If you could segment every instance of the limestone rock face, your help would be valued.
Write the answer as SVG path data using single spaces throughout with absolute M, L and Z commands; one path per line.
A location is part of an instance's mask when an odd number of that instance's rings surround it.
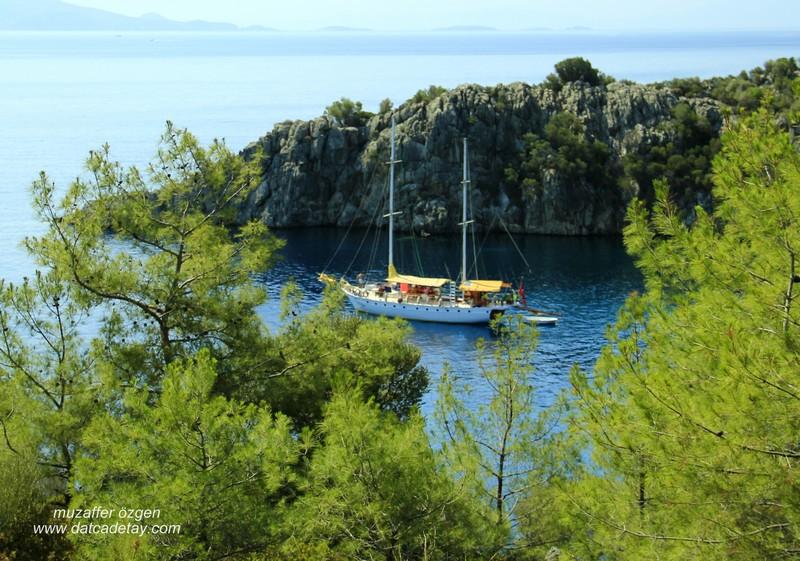
M 434 233 L 457 231 L 461 216 L 462 138 L 467 137 L 470 145 L 471 215 L 480 229 L 504 226 L 515 232 L 573 235 L 612 234 L 621 232 L 626 205 L 635 193 L 596 187 L 590 183 L 571 185 L 553 172 L 544 170 L 542 185 L 534 191 L 507 182 L 504 169 L 518 161 L 526 133 L 541 134 L 547 121 L 558 112 L 571 112 L 584 124 L 587 137 L 607 144 L 615 160 L 646 145 L 667 141 L 671 130 L 664 126 L 677 102 L 685 101 L 719 129 L 722 121 L 719 108 L 712 100 L 680 100 L 666 88 L 617 82 L 605 87 L 592 87 L 581 82 L 566 84 L 560 92 L 521 83 L 491 87 L 464 84 L 428 102 L 407 103 L 388 113 L 376 115 L 361 127 L 345 127 L 325 115 L 311 121 L 286 121 L 243 151 L 249 158 L 259 145 L 264 151 L 263 181 L 240 210 L 239 220 L 262 219 L 272 228 L 315 226 L 364 226 L 385 221 L 391 117 L 396 117 L 398 158 L 403 161 L 396 168 L 396 210 L 403 213 L 396 218 L 398 230 Z

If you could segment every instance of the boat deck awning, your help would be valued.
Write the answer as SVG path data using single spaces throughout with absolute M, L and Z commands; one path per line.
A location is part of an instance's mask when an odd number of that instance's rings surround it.
M 387 281 L 391 283 L 397 283 L 428 287 L 439 288 L 450 282 L 450 279 L 442 278 L 435 278 L 421 277 L 410 275 L 399 274 L 395 273 L 387 277 Z
M 467 292 L 500 292 L 503 288 L 507 288 L 511 286 L 509 283 L 499 280 L 469 280 L 459 286 L 461 290 Z

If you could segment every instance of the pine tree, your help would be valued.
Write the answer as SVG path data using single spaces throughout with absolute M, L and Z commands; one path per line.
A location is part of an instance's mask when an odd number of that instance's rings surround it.
M 200 348 L 211 348 L 217 358 L 226 358 L 221 367 L 232 371 L 252 368 L 264 333 L 254 310 L 265 299 L 264 291 L 251 282 L 251 275 L 266 269 L 280 244 L 257 220 L 246 224 L 234 232 L 228 228 L 237 208 L 260 183 L 260 161 L 258 154 L 248 162 L 229 150 L 222 142 L 216 141 L 208 148 L 202 147 L 193 135 L 168 123 L 156 157 L 144 173 L 135 167 L 125 168 L 111 159 L 109 146 L 91 153 L 86 163 L 90 179 L 75 179 L 62 200 L 57 200 L 55 186 L 44 173 L 33 185 L 35 210 L 48 227 L 46 234 L 25 242 L 40 265 L 55 271 L 71 284 L 75 297 L 87 305 L 98 307 L 105 313 L 102 332 L 107 341 L 108 359 L 130 382 L 158 383 L 153 377 L 172 360 L 189 356 Z
M 485 538 L 492 549 L 483 553 L 488 557 L 516 547 L 529 547 L 533 544 L 523 544 L 517 539 L 519 522 L 531 514 L 531 503 L 525 500 L 553 475 L 550 468 L 558 463 L 546 458 L 550 451 L 547 441 L 555 436 L 558 420 L 556 416 L 540 415 L 534 409 L 533 360 L 537 339 L 536 329 L 518 316 L 505 323 L 497 322 L 492 326 L 499 336 L 491 342 L 481 340 L 478 344 L 480 383 L 490 391 L 482 400 L 465 380 L 456 378 L 452 372 L 445 372 L 440 383 L 436 415 L 443 441 L 442 450 L 449 473 L 470 491 L 475 509 L 492 522 L 494 528 Z M 479 402 L 478 408 L 468 407 L 467 402 Z
M 110 413 L 96 418 L 83 437 L 88 451 L 78 460 L 76 477 L 82 489 L 71 504 L 75 508 L 106 505 L 118 508 L 111 518 L 92 522 L 106 524 L 134 522 L 120 515 L 119 508 L 158 510 L 158 515 L 140 521 L 141 525 L 180 525 L 180 531 L 168 534 L 71 536 L 82 556 L 100 561 L 126 561 L 133 558 L 159 560 L 166 558 L 212 560 L 261 551 L 274 542 L 282 511 L 279 506 L 284 497 L 292 491 L 294 476 L 292 466 L 297 462 L 297 446 L 287 417 L 273 414 L 267 408 L 243 404 L 212 394 L 217 375 L 215 362 L 204 349 L 192 360 L 174 362 L 168 367 L 161 392 L 154 406 L 146 390 L 132 389 L 126 391 L 123 414 Z
M 487 532 L 484 520 L 471 509 L 468 495 L 462 486 L 454 484 L 440 468 L 437 455 L 430 445 L 421 416 L 417 412 L 403 423 L 391 412 L 383 412 L 372 402 L 365 403 L 358 391 L 346 390 L 336 395 L 327 407 L 309 455 L 307 480 L 301 497 L 291 511 L 287 532 L 290 536 L 281 549 L 282 559 L 368 559 L 392 561 L 477 558 L 486 547 L 482 542 Z
M 33 279 L 26 278 L 21 285 L 0 283 L 0 438 L 0 444 L 6 452 L 28 463 L 31 473 L 39 473 L 44 478 L 35 485 L 47 504 L 67 506 L 74 493 L 73 481 L 75 460 L 80 453 L 82 433 L 94 414 L 102 409 L 100 382 L 92 354 L 79 331 L 88 311 L 69 296 L 66 283 L 55 273 L 44 274 L 37 272 Z
M 646 293 L 630 297 L 592 378 L 578 372 L 573 375 L 575 409 L 571 429 L 593 455 L 582 477 L 563 487 L 563 497 L 584 525 L 572 548 L 610 559 L 773 559 L 795 557 L 799 549 L 800 485 L 798 478 L 800 415 L 800 311 L 796 305 L 800 240 L 800 155 L 790 136 L 776 126 L 766 109 L 730 124 L 714 166 L 714 197 L 718 205 L 712 216 L 697 208 L 697 221 L 689 228 L 681 219 L 665 185 L 660 185 L 652 214 L 639 202 L 632 206 L 624 239 L 645 277 Z

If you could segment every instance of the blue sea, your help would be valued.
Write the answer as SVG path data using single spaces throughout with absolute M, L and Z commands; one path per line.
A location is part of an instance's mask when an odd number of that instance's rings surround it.
M 599 33 L 593 32 L 465 33 L 6 33 L 0 36 L 0 276 L 17 281 L 34 267 L 19 246 L 23 237 L 42 231 L 29 209 L 28 184 L 45 169 L 61 189 L 83 171 L 82 162 L 89 151 L 108 141 L 114 154 L 122 163 L 142 165 L 151 157 L 166 119 L 188 128 L 205 141 L 223 137 L 235 149 L 243 148 L 281 121 L 314 118 L 331 102 L 344 96 L 361 101 L 371 111 L 386 97 L 398 104 L 431 83 L 451 87 L 462 83 L 541 82 L 557 61 L 573 55 L 588 58 L 599 69 L 619 79 L 649 82 L 677 77 L 727 75 L 755 67 L 774 57 L 800 55 L 800 32 L 672 33 Z M 488 237 L 478 260 L 487 272 L 525 279 L 532 305 L 564 314 L 558 327 L 542 330 L 534 384 L 540 389 L 540 404 L 547 404 L 564 384 L 573 362 L 590 369 L 603 343 L 603 333 L 629 292 L 641 288 L 641 279 L 617 238 L 524 237 L 517 239 L 525 260 L 502 235 Z M 279 233 L 288 240 L 282 262 L 262 277 L 273 299 L 261 310 L 267 323 L 276 328 L 277 292 L 286 278 L 294 277 L 307 292 L 305 305 L 312 306 L 320 296 L 315 274 L 326 264 L 344 232 L 310 230 Z M 490 336 L 485 328 L 416 324 L 411 338 L 421 349 L 435 381 L 445 362 L 465 377 L 476 377 L 473 348 L 477 338 Z M 450 271 L 456 270 L 458 255 L 451 255 L 450 240 L 431 238 L 418 243 L 425 266 L 433 274 L 447 262 Z M 344 240 L 343 251 L 328 268 L 333 273 L 347 270 L 358 240 Z M 398 241 L 400 256 L 412 251 L 412 240 Z M 428 413 L 436 393 L 429 393 L 423 406 Z

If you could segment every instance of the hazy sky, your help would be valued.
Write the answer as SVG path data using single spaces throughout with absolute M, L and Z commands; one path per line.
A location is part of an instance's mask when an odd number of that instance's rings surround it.
M 152 11 L 177 20 L 200 19 L 227 22 L 243 25 L 255 24 L 289 30 L 302 30 L 330 26 L 365 27 L 382 30 L 419 30 L 458 25 L 483 25 L 506 29 L 545 27 L 558 29 L 575 26 L 614 30 L 686 29 L 690 30 L 713 29 L 800 29 L 800 0 L 477 0 L 400 0 L 393 2 L 382 0 L 232 0 L 225 2 L 212 0 L 67 0 L 71 3 L 99 8 L 135 16 Z

